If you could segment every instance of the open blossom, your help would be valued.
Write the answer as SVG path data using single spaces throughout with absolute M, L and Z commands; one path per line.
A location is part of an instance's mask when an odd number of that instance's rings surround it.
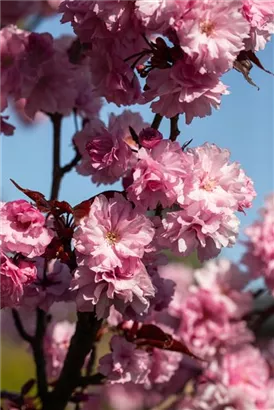
M 182 360 L 183 356 L 181 353 L 169 351 L 165 351 L 160 349 L 154 348 L 151 357 L 151 367 L 149 375 L 149 380 L 151 384 L 160 384 L 168 382 L 179 368 L 180 363 Z
M 270 194 L 266 201 L 265 207 L 261 209 L 261 220 L 256 221 L 245 230 L 248 240 L 246 243 L 247 251 L 242 258 L 242 262 L 248 267 L 251 274 L 255 277 L 263 276 L 269 288 L 274 295 L 274 194 Z
M 163 140 L 150 150 L 141 147 L 138 153 L 138 161 L 134 169 L 133 176 L 133 182 L 127 189 L 129 199 L 133 201 L 138 206 L 145 209 L 155 209 L 159 202 L 164 207 L 170 206 L 176 202 L 178 194 L 182 189 L 184 172 L 182 158 L 182 151 L 180 145 L 176 142 Z
M 223 384 L 228 387 L 240 391 L 242 395 L 245 395 L 250 398 L 255 405 L 262 409 L 266 408 L 264 406 L 268 398 L 267 393 L 266 385 L 269 379 L 269 368 L 265 360 L 258 349 L 250 345 L 247 345 L 234 352 L 228 352 L 222 359 L 222 363 L 220 369 L 220 376 Z
M 61 370 L 67 353 L 71 338 L 75 331 L 75 323 L 71 323 L 67 321 L 63 321 L 59 322 L 53 322 L 48 326 L 44 341 L 44 347 L 46 362 L 46 366 L 47 376 L 50 380 L 55 379 L 59 376 Z
M 1 287 L 1 308 L 10 307 L 14 307 L 20 304 L 24 293 L 24 287 L 32 282 L 36 279 L 36 268 L 34 263 L 25 261 L 21 261 L 18 266 L 14 264 L 12 260 L 9 258 L 1 251 L 1 279 L 0 283 Z
M 54 235 L 53 231 L 45 226 L 46 221 L 44 215 L 25 200 L 15 200 L 17 201 L 8 202 L 4 204 L 0 211 L 1 228 L 0 237 L 2 244 L 2 249 L 7 252 L 13 252 L 20 253 L 31 258 L 43 254 L 47 246 L 51 241 Z
M 212 72 L 220 74 L 233 67 L 233 63 L 239 53 L 244 47 L 244 39 L 248 37 L 249 31 L 249 26 L 239 9 L 240 1 L 222 1 L 211 0 L 207 1 L 199 1 L 177 20 L 174 26 L 181 47 L 197 70 L 203 74 L 206 72 Z
M 6 116 L 0 115 L 0 132 L 7 136 L 9 136 L 13 135 L 15 128 L 12 124 L 10 124 L 6 121 L 9 117 L 10 116 Z
M 206 116 L 211 115 L 212 107 L 218 109 L 221 102 L 221 95 L 228 94 L 227 87 L 220 81 L 218 76 L 214 74 L 205 74 L 195 73 L 195 69 L 193 65 L 187 64 L 180 59 L 172 68 L 162 69 L 153 69 L 149 74 L 147 78 L 147 91 L 144 92 L 144 97 L 146 102 L 150 101 L 157 97 L 159 99 L 151 104 L 152 111 L 170 118 L 179 114 L 185 114 L 187 124 L 191 123 L 194 117 L 198 117 L 202 118 Z
M 37 269 L 37 279 L 29 285 L 25 287 L 24 296 L 22 302 L 23 305 L 32 308 L 40 307 L 42 309 L 47 311 L 55 301 L 69 301 L 71 298 L 71 293 L 69 290 L 71 279 L 71 273 L 68 266 L 57 259 L 53 259 L 47 262 L 44 258 L 39 257 L 34 259 L 33 260 Z
M 147 383 L 147 379 L 150 369 L 150 357 L 148 353 L 143 350 L 137 349 L 135 345 L 127 341 L 122 336 L 113 336 L 110 344 L 112 352 L 101 358 L 99 364 L 99 372 L 106 376 L 107 376 L 109 382 L 114 383 L 122 383 L 133 382 L 137 384 L 142 384 Z
M 148 30 L 152 30 L 158 33 L 163 33 L 174 21 L 176 17 L 180 13 L 182 13 L 182 9 L 186 8 L 188 1 L 181 2 L 183 5 L 177 4 L 180 3 L 173 0 L 157 0 L 153 1 L 147 0 L 136 0 L 135 4 L 136 6 L 136 14 L 141 20 L 144 25 Z
M 109 122 L 107 127 L 98 119 L 88 122 L 82 131 L 78 132 L 74 137 L 74 142 L 82 155 L 81 163 L 76 167 L 79 173 L 85 175 L 92 175 L 93 182 L 102 183 L 112 183 L 116 181 L 127 172 L 129 167 L 135 162 L 135 156 L 131 150 L 132 140 L 130 136 L 129 127 L 130 125 L 137 133 L 145 123 L 144 123 L 141 116 L 126 109 L 122 114 L 117 116 L 113 114 L 110 115 Z
M 184 340 L 192 351 L 201 357 L 205 358 L 214 356 L 220 348 L 225 349 L 239 345 L 246 342 L 252 341 L 252 336 L 246 327 L 243 326 L 243 322 L 230 322 L 233 318 L 226 304 L 212 291 L 204 289 L 192 288 L 190 293 L 181 306 L 181 323 L 176 333 L 179 336 Z
M 92 50 L 89 54 L 90 58 L 90 68 L 92 72 L 94 84 L 96 84 L 101 95 L 105 97 L 108 102 L 114 102 L 117 106 L 126 105 L 131 105 L 137 103 L 141 94 L 140 83 L 133 69 L 128 62 L 124 61 L 119 54 L 119 48 L 116 53 L 112 44 L 107 49 L 105 43 L 93 44 Z M 132 51 L 129 51 L 128 56 L 132 55 Z
M 89 214 L 81 219 L 78 228 L 74 234 L 74 243 L 79 256 L 84 255 L 88 259 L 87 264 L 95 270 L 100 271 L 117 267 L 122 268 L 124 260 L 130 258 L 142 258 L 146 250 L 146 246 L 152 241 L 154 234 L 154 229 L 149 219 L 144 215 L 133 209 L 132 205 L 120 194 L 115 193 L 114 197 L 108 200 L 104 195 L 100 195 L 95 198 L 89 210 Z
M 207 211 L 201 211 L 195 215 L 187 214 L 189 213 L 185 210 L 174 212 L 168 212 L 162 221 L 162 226 L 158 229 L 157 240 L 162 247 L 171 248 L 176 254 L 183 255 L 188 255 L 197 249 L 199 259 L 202 261 L 209 259 L 218 255 L 223 247 L 232 247 L 236 241 L 239 229 L 239 219 L 230 211 L 214 213 Z
M 7 106 L 7 99 L 9 95 L 15 95 L 19 92 L 20 88 L 21 79 L 20 66 L 18 62 L 20 58 L 23 54 L 27 46 L 28 38 L 29 33 L 19 29 L 15 26 L 11 25 L 3 28 L 0 32 L 1 56 L 1 111 L 4 106 Z M 10 3 L 9 6 L 10 9 Z
M 154 147 L 163 139 L 163 135 L 157 130 L 149 127 L 142 130 L 139 135 L 139 143 L 145 148 L 150 149 Z
M 267 42 L 270 41 L 271 36 L 274 32 L 274 9 L 273 2 L 269 0 L 244 0 L 242 10 L 244 16 L 250 24 L 250 30 L 249 37 L 246 41 L 246 49 L 249 50 L 250 49 L 256 51 L 264 49 Z
M 124 259 L 122 267 L 118 267 L 97 272 L 85 266 L 80 266 L 75 270 L 74 279 L 72 283 L 72 290 L 77 291 L 76 298 L 76 303 L 78 311 L 91 311 L 95 309 L 98 318 L 104 318 L 108 317 L 110 309 L 112 305 L 120 312 L 135 317 L 147 311 L 150 304 L 150 299 L 154 298 L 155 292 L 154 287 L 144 265 L 139 261 Z
M 239 163 L 229 161 L 230 153 L 228 150 L 220 148 L 214 144 L 205 143 L 201 146 L 192 149 L 188 149 L 185 153 L 187 170 L 184 186 L 184 197 L 178 201 L 184 208 L 187 206 L 191 207 L 198 206 L 204 209 L 208 209 L 213 212 L 227 208 L 230 210 L 234 209 L 241 211 L 245 208 L 251 207 L 252 202 L 256 195 L 256 193 L 253 187 L 253 182 L 246 175 Z
M 253 298 L 251 292 L 243 292 L 243 288 L 247 285 L 249 277 L 241 272 L 236 265 L 232 264 L 229 260 L 219 259 L 220 260 L 210 261 L 205 264 L 203 268 L 195 270 L 195 279 L 200 288 L 214 292 L 216 298 L 226 304 L 227 308 L 230 312 L 231 317 L 240 318 L 252 310 Z
M 241 391 L 233 388 L 228 388 L 220 383 L 215 383 L 210 382 L 206 383 L 199 384 L 195 395 L 185 397 L 176 407 L 176 410 L 219 410 L 223 409 L 228 410 L 256 410 L 258 409 L 247 395 L 243 395 Z

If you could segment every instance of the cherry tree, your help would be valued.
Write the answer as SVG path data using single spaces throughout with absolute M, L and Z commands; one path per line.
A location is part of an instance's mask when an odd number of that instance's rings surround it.
M 2 409 L 61 410 L 66 408 L 102 410 L 108 408 L 115 410 L 269 410 L 274 408 L 274 341 L 261 339 L 261 329 L 274 312 L 274 195 L 269 195 L 257 221 L 246 229 L 245 252 L 239 266 L 218 256 L 223 248 L 233 247 L 238 239 L 240 227 L 239 213 L 248 212 L 256 195 L 254 183 L 238 162 L 232 161 L 229 150 L 210 143 L 190 148 L 191 141 L 178 142 L 180 117 L 189 125 L 194 119 L 212 115 L 229 93 L 227 85 L 222 82 L 222 75 L 233 69 L 252 86 L 257 87 L 250 75 L 253 65 L 271 75 L 258 58 L 257 52 L 264 49 L 274 31 L 274 4 L 272 0 L 109 0 L 103 1 L 2 1 L 1 58 L 2 72 L 1 95 L 1 133 L 8 137 L 18 133 L 4 112 L 12 103 L 27 122 L 44 114 L 51 120 L 53 132 L 53 164 L 50 196 L 20 185 L 20 181 L 11 181 L 26 198 L 1 203 L 1 307 L 5 313 L 10 310 L 18 333 L 33 356 L 36 368 L 36 379 L 27 380 L 20 392 L 2 391 Z M 100 194 L 90 198 L 83 193 L 82 202 L 73 206 L 58 196 L 62 180 L 73 168 L 96 184 L 105 186 L 121 181 L 121 191 L 103 187 Z M 55 38 L 49 33 L 37 33 L 34 28 L 42 18 L 59 12 L 61 24 L 71 24 L 75 35 Z M 61 131 L 64 117 L 74 115 L 76 131 L 72 138 L 75 155 L 65 166 L 61 165 Z M 167 250 L 180 258 L 195 254 L 202 264 L 197 270 L 168 260 Z M 111 113 L 107 123 L 101 119 L 101 106 L 111 103 L 126 108 L 119 114 Z M 146 123 L 140 114 L 129 109 L 134 104 L 143 105 L 155 115 L 152 123 Z M 107 333 L 109 337 L 108 352 L 98 359 L 96 351 Z M 71 320 L 57 313 L 59 304 L 65 305 L 75 319 Z M 267 293 L 272 301 L 264 308 L 257 309 L 256 302 Z M 264 278 L 265 286 L 257 292 L 251 282 L 260 276 Z M 170 135 L 164 135 L 159 131 L 162 120 L 169 123 Z

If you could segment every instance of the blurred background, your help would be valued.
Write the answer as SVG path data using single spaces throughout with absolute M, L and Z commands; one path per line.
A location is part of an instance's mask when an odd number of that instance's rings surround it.
M 252 208 L 245 214 L 239 215 L 241 222 L 241 234 L 240 239 L 244 238 L 244 229 L 256 219 L 258 210 L 263 204 L 265 196 L 274 190 L 274 100 L 274 81 L 272 76 L 254 67 L 251 72 L 251 76 L 256 84 L 260 87 L 259 91 L 247 83 L 239 72 L 232 70 L 223 77 L 223 82 L 228 85 L 231 95 L 223 97 L 221 109 L 213 112 L 212 116 L 201 120 L 196 118 L 190 126 L 185 125 L 183 115 L 179 125 L 181 133 L 178 140 L 183 143 L 193 138 L 191 146 L 200 145 L 207 141 L 229 149 L 233 161 L 239 161 L 247 174 L 254 182 L 257 195 Z M 1 170 L 1 201 L 8 201 L 23 198 L 23 194 L 16 189 L 10 181 L 10 177 L 23 187 L 39 191 L 49 196 L 51 183 L 52 143 L 52 125 L 45 115 L 39 115 L 35 122 L 23 121 L 13 108 L 4 113 L 10 115 L 9 122 L 17 127 L 12 137 L 1 136 L 2 165 Z M 4 312 L 1 319 L 2 333 L 1 364 L 2 380 L 2 389 L 18 391 L 24 382 L 33 375 L 33 363 L 27 348 L 16 335 L 11 316 Z M 74 205 L 104 190 L 103 186 L 95 186 L 88 177 L 79 176 L 74 170 L 63 178 L 59 198 Z M 55 37 L 73 34 L 70 25 L 60 25 L 60 14 L 33 21 L 36 32 L 49 32 Z M 75 131 L 74 119 L 68 116 L 62 123 L 62 164 L 69 162 L 74 155 L 71 141 Z M 265 67 L 274 72 L 274 46 L 273 41 L 258 56 Z M 223 249 L 221 256 L 230 259 L 237 263 L 241 258 L 243 247 L 240 240 L 232 249 Z M 150 113 L 149 107 L 135 105 L 129 109 L 141 113 L 146 122 L 151 122 L 154 115 Z M 118 108 L 113 104 L 107 104 L 102 108 L 101 117 L 105 122 L 111 112 L 120 113 L 125 108 Z M 163 120 L 160 130 L 166 138 L 169 134 L 169 121 Z M 183 262 L 193 265 L 197 264 L 195 256 Z M 121 184 L 114 184 L 113 189 L 119 189 Z

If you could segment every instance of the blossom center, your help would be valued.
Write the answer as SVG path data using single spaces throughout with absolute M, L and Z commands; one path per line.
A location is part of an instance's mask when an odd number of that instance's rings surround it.
M 212 192 L 216 186 L 216 181 L 213 179 L 210 179 L 206 180 L 206 181 L 202 183 L 201 188 L 207 191 L 208 192 Z
M 106 238 L 107 242 L 111 245 L 113 245 L 120 239 L 119 235 L 115 232 L 111 232 L 111 231 L 106 234 Z
M 209 21 L 204 21 L 200 23 L 200 27 L 201 33 L 205 33 L 208 37 L 209 36 L 214 32 L 215 24 L 213 22 Z

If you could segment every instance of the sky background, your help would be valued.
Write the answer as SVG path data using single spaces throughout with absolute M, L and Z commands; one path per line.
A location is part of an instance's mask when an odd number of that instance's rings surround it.
M 178 140 L 182 143 L 193 138 L 192 147 L 202 144 L 207 141 L 218 145 L 222 148 L 228 148 L 231 152 L 231 160 L 240 162 L 246 173 L 254 182 L 257 195 L 252 208 L 248 210 L 246 215 L 242 214 L 238 215 L 241 221 L 241 231 L 256 219 L 258 210 L 263 204 L 265 196 L 274 190 L 274 81 L 274 77 L 254 67 L 251 72 L 251 76 L 256 84 L 260 87 L 260 91 L 248 84 L 240 74 L 234 70 L 223 76 L 223 82 L 229 86 L 231 94 L 223 97 L 220 111 L 214 111 L 212 116 L 202 119 L 194 119 L 191 125 L 185 125 L 183 116 L 181 116 L 180 125 L 181 134 Z M 52 131 L 51 123 L 46 119 L 39 123 L 29 126 L 22 124 L 13 112 L 10 112 L 10 122 L 17 127 L 13 137 L 1 136 L 2 167 L 1 184 L 1 200 L 8 201 L 25 197 L 12 184 L 9 179 L 13 179 L 23 187 L 40 191 L 49 196 L 51 183 Z M 120 185 L 104 186 L 97 187 L 91 182 L 89 177 L 80 176 L 73 169 L 63 180 L 59 196 L 60 199 L 76 204 L 106 189 L 119 189 Z M 66 164 L 73 157 L 74 153 L 71 142 L 75 129 L 73 118 L 69 117 L 63 121 L 62 130 L 62 164 Z M 48 31 L 55 37 L 72 32 L 69 24 L 61 25 L 59 15 L 45 20 L 37 27 L 36 31 L 41 32 Z M 274 46 L 273 41 L 258 55 L 265 67 L 274 73 Z M 243 251 L 243 246 L 239 242 L 233 249 L 223 249 L 222 255 L 235 261 L 239 260 Z M 154 116 L 150 111 L 148 106 L 135 106 L 130 107 L 131 111 L 140 112 L 146 122 L 151 122 Z M 107 104 L 102 109 L 101 118 L 106 121 L 110 112 L 119 113 L 126 107 L 118 108 L 113 104 Z M 169 134 L 169 121 L 164 119 L 160 129 L 166 138 Z

